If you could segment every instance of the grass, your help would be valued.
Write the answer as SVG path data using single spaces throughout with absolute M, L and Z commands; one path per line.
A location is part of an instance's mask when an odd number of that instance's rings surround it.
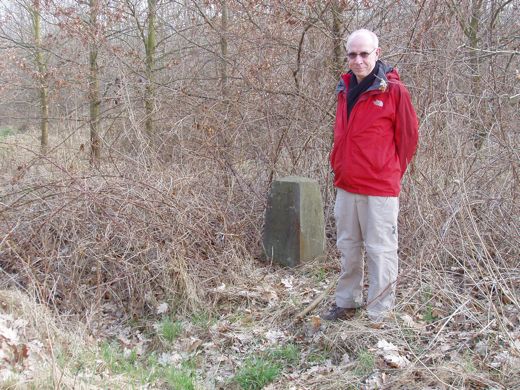
M 100 352 L 102 361 L 105 363 L 105 368 L 113 374 L 120 375 L 130 379 L 132 383 L 136 382 L 140 385 L 167 383 L 169 388 L 181 390 L 194 390 L 194 373 L 195 365 L 193 361 L 187 361 L 182 363 L 180 368 L 168 366 L 166 367 L 162 366 L 154 353 L 149 355 L 142 360 L 134 349 L 127 352 L 122 351 L 120 347 L 114 344 L 107 343 L 103 343 Z
M 277 364 L 265 358 L 257 357 L 255 358 L 246 359 L 243 366 L 238 371 L 234 378 L 234 381 L 239 384 L 242 389 L 247 390 L 257 390 L 261 389 L 266 385 L 275 380 L 281 372 L 281 367 Z
M 165 374 L 165 380 L 168 385 L 173 389 L 184 390 L 194 390 L 194 385 L 192 375 L 191 373 L 173 368 L 169 368 Z
M 328 274 L 327 270 L 321 267 L 317 268 L 312 272 L 312 275 L 314 279 L 317 283 L 320 283 L 326 280 Z
M 191 317 L 191 323 L 196 326 L 204 330 L 208 330 L 215 322 L 216 324 L 216 319 L 214 318 L 208 313 L 204 311 L 194 313 Z
M 165 317 L 158 325 L 158 334 L 162 341 L 170 343 L 172 342 L 180 336 L 183 330 L 182 324 L 180 321 L 176 321 L 169 317 Z
M 470 351 L 466 351 L 463 353 L 462 360 L 463 364 L 462 364 L 465 371 L 469 373 L 475 373 L 477 372 L 477 368 L 475 366 L 472 353 Z
M 313 351 L 307 356 L 306 360 L 308 363 L 317 364 L 321 364 L 325 362 L 330 358 L 330 354 L 324 351 Z
M 15 134 L 15 130 L 9 127 L 0 127 L 0 139 L 2 139 L 14 134 Z
M 356 367 L 354 371 L 357 376 L 366 376 L 373 372 L 375 368 L 375 359 L 374 355 L 366 350 L 364 350 L 359 353 Z
M 438 316 L 434 314 L 434 311 L 432 306 L 428 304 L 427 304 L 423 313 L 423 319 L 426 323 L 430 324 L 438 320 Z
M 266 354 L 271 361 L 281 364 L 285 365 L 292 366 L 296 365 L 299 361 L 300 353 L 298 347 L 293 344 L 288 344 L 275 349 L 268 350 Z
M 105 342 L 101 345 L 100 353 L 103 360 L 107 368 L 112 372 L 119 374 L 136 374 L 138 368 L 136 363 L 137 361 L 137 354 L 135 350 L 130 350 L 129 353 L 124 353 L 118 345 Z
M 423 301 L 425 302 L 425 306 L 424 310 L 422 314 L 423 319 L 426 323 L 430 324 L 438 320 L 438 316 L 435 313 L 434 308 L 430 302 L 432 302 L 433 298 L 433 296 L 432 292 L 428 289 L 426 289 L 423 294 Z
M 261 389 L 268 384 L 276 380 L 284 369 L 298 364 L 300 356 L 300 351 L 296 345 L 289 344 L 278 348 L 271 349 L 246 359 L 243 366 L 239 368 L 233 380 L 244 390 L 256 390 Z

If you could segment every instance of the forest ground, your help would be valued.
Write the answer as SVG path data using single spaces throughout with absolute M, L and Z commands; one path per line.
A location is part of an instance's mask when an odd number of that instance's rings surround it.
M 513 305 L 505 305 L 501 317 L 490 313 L 474 313 L 473 321 L 467 321 L 466 307 L 449 314 L 427 297 L 420 297 L 425 304 L 407 305 L 405 310 L 402 303 L 414 295 L 414 288 L 407 288 L 407 280 L 415 276 L 409 271 L 400 279 L 398 306 L 394 318 L 381 329 L 373 328 L 362 311 L 352 320 L 326 323 L 317 316 L 332 301 L 330 295 L 302 321 L 294 323 L 295 316 L 325 290 L 338 271 L 335 260 L 312 262 L 293 271 L 259 263 L 248 280 L 233 286 L 221 285 L 210 292 L 219 301 L 216 306 L 196 312 L 175 313 L 166 303 L 158 303 L 154 317 L 136 319 L 126 318 L 108 302 L 85 323 L 50 312 L 25 294 L 15 290 L 3 290 L 0 294 L 1 313 L 0 322 L 1 357 L 0 374 L 3 388 L 124 388 L 221 389 L 450 389 L 517 389 L 520 370 L 520 311 Z

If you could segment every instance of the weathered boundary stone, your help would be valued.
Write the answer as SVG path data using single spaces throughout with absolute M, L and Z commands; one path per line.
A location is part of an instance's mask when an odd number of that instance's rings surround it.
M 294 176 L 290 176 L 273 181 L 269 195 L 265 218 L 263 238 L 263 247 L 265 257 L 283 265 L 293 267 L 324 254 L 325 238 L 323 207 L 321 196 L 317 182 L 309 178 Z

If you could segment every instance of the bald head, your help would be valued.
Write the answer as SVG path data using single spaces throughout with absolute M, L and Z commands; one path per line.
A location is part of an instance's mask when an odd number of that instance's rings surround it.
M 371 31 L 366 29 L 358 29 L 353 32 L 349 35 L 345 45 L 347 52 L 348 52 L 350 47 L 351 47 L 353 41 L 360 38 L 364 40 L 370 41 L 373 46 L 374 50 L 376 47 L 377 49 L 379 44 L 377 35 Z
M 358 82 L 359 82 L 372 72 L 379 58 L 381 51 L 378 45 L 378 37 L 372 32 L 365 29 L 359 29 L 350 34 L 346 42 L 346 46 L 348 65 L 353 74 L 356 76 Z

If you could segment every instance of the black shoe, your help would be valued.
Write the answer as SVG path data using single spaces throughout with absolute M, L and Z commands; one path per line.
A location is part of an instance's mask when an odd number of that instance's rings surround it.
M 355 308 L 343 308 L 338 306 L 334 304 L 329 310 L 327 313 L 320 315 L 321 319 L 329 321 L 344 320 L 353 318 L 357 311 L 357 309 Z

